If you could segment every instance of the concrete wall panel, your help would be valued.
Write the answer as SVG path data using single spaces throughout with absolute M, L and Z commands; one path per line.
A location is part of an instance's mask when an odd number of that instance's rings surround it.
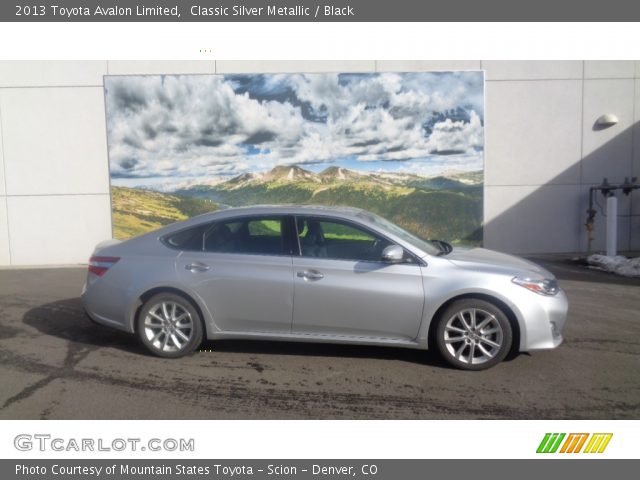
M 9 228 L 7 218 L 7 200 L 5 196 L 0 196 L 0 266 L 9 265 L 10 263 L 9 234 Z
M 17 196 L 7 197 L 10 230 L 9 235 L 13 265 L 76 264 L 86 263 L 96 244 L 111 237 L 111 209 L 109 194 L 99 195 Z
M 2 124 L 7 195 L 98 193 L 108 193 L 109 185 L 103 88 L 94 87 L 76 88 L 33 88 L 23 89 L 13 88 L 0 90 L 0 109 L 2 113 Z
M 583 126 L 583 158 L 581 167 L 583 184 L 598 184 L 602 182 L 604 176 L 611 182 L 622 182 L 625 176 L 631 176 L 632 152 L 632 129 L 634 113 L 634 79 L 621 79 L 619 80 L 585 80 Z M 618 124 L 604 129 L 597 126 L 596 121 L 601 115 L 610 113 L 617 116 L 619 120 Z
M 485 191 L 485 220 L 486 224 L 484 234 L 485 244 L 488 248 L 521 254 L 545 252 L 572 252 L 578 250 L 579 221 L 582 213 L 579 205 L 580 189 L 579 185 L 548 185 L 546 186 L 486 186 Z
M 0 196 L 6 195 L 5 180 L 5 168 L 4 163 L 3 146 L 2 123 L 2 112 L 0 108 Z
M 539 80 L 562 79 L 581 79 L 583 71 L 583 61 L 512 61 L 492 60 L 490 61 L 482 61 L 482 67 L 486 72 L 487 80 Z
M 511 82 L 486 82 L 486 121 L 485 138 L 486 144 L 485 179 L 486 185 L 531 185 L 554 184 L 578 184 L 580 180 L 579 166 L 581 153 L 580 137 L 581 133 L 582 86 L 579 80 Z
M 207 61 L 116 61 L 108 61 L 108 74 L 113 75 L 131 75 L 154 74 L 210 74 L 215 73 L 215 63 L 213 60 Z
M 610 78 L 633 78 L 635 71 L 635 61 L 598 60 L 596 61 L 585 61 L 584 70 L 584 75 L 586 79 Z
M 418 60 L 414 61 L 408 60 L 380 60 L 376 62 L 376 69 L 380 72 L 390 71 L 401 72 L 410 72 L 417 71 L 421 72 L 438 71 L 481 70 L 481 61 L 451 60 Z
M 0 87 L 44 87 L 63 86 L 67 87 L 74 86 L 103 86 L 103 76 L 107 71 L 107 61 L 0 61 Z

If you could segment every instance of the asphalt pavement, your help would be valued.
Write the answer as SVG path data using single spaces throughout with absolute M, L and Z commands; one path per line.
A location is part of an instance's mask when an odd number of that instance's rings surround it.
M 0 419 L 438 419 L 640 419 L 640 279 L 625 279 L 560 260 L 537 260 L 557 275 L 571 302 L 565 343 L 556 350 L 517 355 L 485 372 L 465 372 L 452 369 L 441 362 L 435 353 L 394 348 L 250 341 L 207 341 L 199 352 L 182 359 L 166 360 L 149 355 L 132 336 L 92 324 L 84 315 L 79 297 L 85 274 L 85 268 L 31 269 L 0 269 Z

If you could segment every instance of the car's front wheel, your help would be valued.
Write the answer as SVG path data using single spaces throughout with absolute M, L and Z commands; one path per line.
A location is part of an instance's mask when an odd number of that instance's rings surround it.
M 192 304 L 182 296 L 170 293 L 160 293 L 149 299 L 143 306 L 137 318 L 137 330 L 139 338 L 148 350 L 159 356 L 169 358 L 178 358 L 194 351 L 202 343 L 203 330 L 200 316 Z
M 512 329 L 509 320 L 503 311 L 492 303 L 478 299 L 463 299 L 454 302 L 439 316 L 436 332 L 436 344 L 443 358 L 451 365 L 466 370 L 481 370 L 489 368 L 503 360 L 511 348 L 512 340 Z

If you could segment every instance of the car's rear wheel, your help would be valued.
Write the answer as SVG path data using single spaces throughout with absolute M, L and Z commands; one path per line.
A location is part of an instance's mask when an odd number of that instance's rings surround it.
M 140 339 L 147 349 L 156 355 L 168 358 L 179 358 L 192 352 L 202 343 L 203 330 L 200 316 L 190 301 L 179 295 L 168 293 L 160 293 L 150 298 L 143 306 L 137 319 L 137 331 Z
M 470 370 L 483 370 L 491 367 L 503 360 L 511 348 L 513 334 L 509 320 L 503 311 L 492 303 L 479 299 L 461 299 L 451 304 L 439 317 L 436 332 L 436 343 L 441 355 L 451 365 L 461 369 Z

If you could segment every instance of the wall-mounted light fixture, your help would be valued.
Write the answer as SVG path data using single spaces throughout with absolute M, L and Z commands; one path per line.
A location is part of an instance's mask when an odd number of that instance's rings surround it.
M 614 114 L 609 113 L 601 115 L 596 121 L 595 125 L 598 129 L 602 129 L 610 127 L 618 123 L 619 121 L 618 117 Z

